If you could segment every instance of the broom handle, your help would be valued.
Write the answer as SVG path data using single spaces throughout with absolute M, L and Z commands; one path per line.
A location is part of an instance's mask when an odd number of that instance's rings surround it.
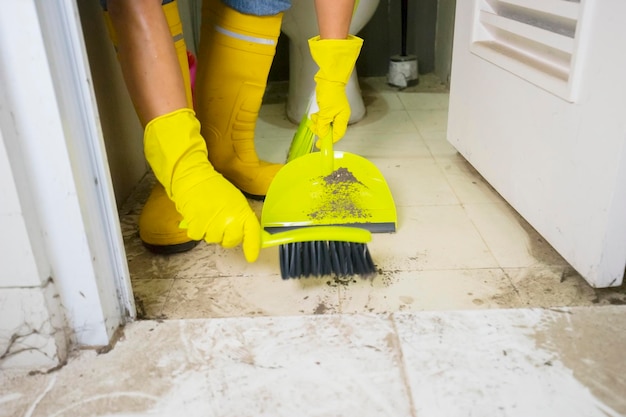
M 322 166 L 322 175 L 326 176 L 332 174 L 334 170 L 334 153 L 333 149 L 332 128 L 331 124 L 328 134 L 321 140 Z
M 407 30 L 408 8 L 408 0 L 402 0 L 401 3 L 401 55 L 406 57 L 406 53 L 407 49 L 406 47 L 407 39 Z

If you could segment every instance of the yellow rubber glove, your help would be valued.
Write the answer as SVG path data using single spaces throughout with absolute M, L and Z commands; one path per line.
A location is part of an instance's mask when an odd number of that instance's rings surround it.
M 217 243 L 226 248 L 234 247 L 242 243 L 245 257 L 248 262 L 254 262 L 258 257 L 260 249 L 261 233 L 259 222 L 243 194 L 214 169 L 208 160 L 205 141 L 200 133 L 200 124 L 191 109 L 181 109 L 154 119 L 146 126 L 144 136 L 144 147 L 145 155 L 155 175 L 164 187 L 169 197 L 175 202 L 177 210 L 183 217 L 182 227 L 186 227 L 188 235 L 193 240 L 203 239 L 209 243 Z
M 318 36 L 309 39 L 309 47 L 311 54 L 319 69 L 314 78 L 316 82 L 316 95 L 319 111 L 310 116 L 313 123 L 312 130 L 319 138 L 324 137 L 328 134 L 331 122 L 333 126 L 333 142 L 336 142 L 344 136 L 350 116 L 350 106 L 345 91 L 345 87 L 351 75 L 363 44 L 363 40 L 355 36 L 349 35 L 347 39 L 322 39 Z M 319 140 L 315 146 L 319 147 Z

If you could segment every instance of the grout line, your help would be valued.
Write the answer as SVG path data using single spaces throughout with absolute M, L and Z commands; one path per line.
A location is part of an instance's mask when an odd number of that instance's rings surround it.
M 168 290 L 162 305 L 161 305 L 158 316 L 156 318 L 165 316 L 164 315 L 164 313 L 166 304 L 170 301 L 171 295 L 175 281 L 175 278 L 173 278 L 170 286 Z
M 398 356 L 398 367 L 401 373 L 401 377 L 403 381 L 407 391 L 408 401 L 412 417 L 417 417 L 417 412 L 412 394 L 413 394 L 409 378 L 407 371 L 407 367 L 404 358 L 404 353 L 402 348 L 402 344 L 398 330 L 397 324 L 395 318 L 395 313 L 389 314 L 389 319 L 391 322 L 394 333 L 394 342 Z
M 459 202 L 460 207 L 462 208 L 463 212 L 472 225 L 474 229 L 478 234 L 481 240 L 500 269 L 502 271 L 502 266 L 500 262 L 493 252 L 491 246 L 489 245 L 480 229 L 469 214 L 466 209 L 466 204 L 463 200 L 459 195 L 457 191 L 451 182 L 449 177 L 443 169 L 442 167 L 433 156 L 438 169 L 441 173 L 446 182 L 454 195 Z M 431 152 L 429 147 L 429 152 Z
M 504 267 L 500 267 L 500 269 L 510 284 L 519 299 L 520 303 L 520 304 L 524 301 L 517 287 L 513 281 L 511 277 Z

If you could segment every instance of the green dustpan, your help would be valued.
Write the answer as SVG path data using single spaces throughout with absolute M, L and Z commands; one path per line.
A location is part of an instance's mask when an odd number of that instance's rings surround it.
M 263 232 L 262 245 L 266 247 L 297 241 L 329 240 L 367 243 L 371 238 L 371 233 L 382 233 L 395 232 L 397 225 L 397 216 L 395 204 L 389 188 L 384 178 L 376 166 L 365 158 L 348 152 L 334 151 L 330 136 L 322 141 L 322 148 L 320 152 L 310 152 L 309 143 L 314 144 L 315 137 L 310 130 L 308 120 L 303 120 L 299 129 L 306 140 L 303 149 L 309 149 L 309 153 L 303 152 L 286 163 L 276 175 L 270 186 L 264 202 L 261 218 Z

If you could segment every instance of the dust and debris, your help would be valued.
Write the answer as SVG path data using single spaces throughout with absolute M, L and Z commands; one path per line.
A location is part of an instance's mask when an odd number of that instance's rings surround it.
M 324 314 L 328 309 L 328 308 L 322 301 L 315 309 L 313 313 L 314 314 Z
M 347 286 L 351 283 L 355 283 L 358 281 L 353 277 L 355 276 L 344 276 L 334 275 L 331 280 L 327 281 L 326 284 L 331 287 L 346 286 Z
M 114 348 L 118 341 L 124 339 L 124 326 L 119 326 L 116 330 L 112 336 L 110 341 L 107 345 L 96 348 L 96 354 L 100 355 L 108 353 Z
M 339 168 L 332 173 L 324 177 L 324 181 L 328 184 L 347 183 L 358 183 L 362 184 L 347 168 Z
M 388 287 L 392 285 L 397 282 L 398 278 L 397 279 L 397 274 L 401 271 L 397 270 L 385 270 L 379 269 L 378 272 L 378 276 L 380 276 L 381 282 L 384 287 Z
M 607 298 L 608 303 L 612 305 L 624 305 L 626 304 L 626 300 L 620 298 L 615 297 L 611 298 Z
M 142 299 L 137 296 L 137 294 L 134 294 L 134 298 L 136 310 L 136 319 L 138 320 L 142 320 L 147 318 L 146 310 Z
M 372 217 L 369 211 L 361 206 L 360 195 L 367 187 L 355 177 L 353 173 L 343 166 L 326 176 L 321 177 L 321 180 L 324 185 L 322 192 L 317 204 L 308 215 L 311 220 L 327 219 L 333 221 L 340 221 L 349 223 L 365 219 Z

